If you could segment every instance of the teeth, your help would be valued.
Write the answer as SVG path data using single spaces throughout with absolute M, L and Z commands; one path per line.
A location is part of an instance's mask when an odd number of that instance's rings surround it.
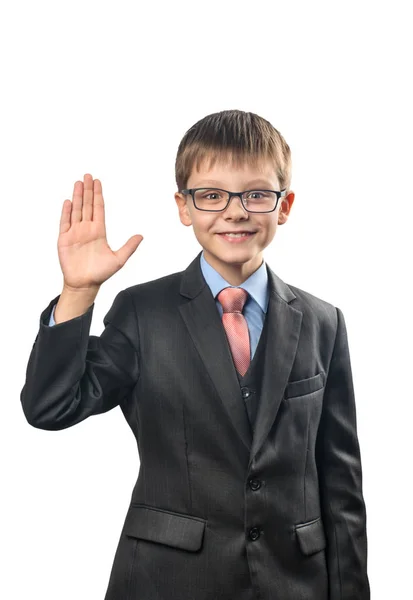
M 225 233 L 226 236 L 235 237 L 240 237 L 249 235 L 249 233 Z

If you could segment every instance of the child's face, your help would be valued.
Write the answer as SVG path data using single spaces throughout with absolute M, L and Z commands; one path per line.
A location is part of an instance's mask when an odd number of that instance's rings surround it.
M 294 200 L 294 192 L 289 192 L 287 196 L 278 200 L 277 208 L 273 212 L 265 213 L 252 213 L 245 210 L 239 197 L 233 197 L 225 210 L 220 212 L 207 212 L 196 209 L 190 195 L 185 196 L 177 192 L 175 196 L 181 222 L 187 226 L 192 225 L 196 237 L 203 249 L 206 260 L 212 266 L 232 285 L 239 285 L 261 266 L 263 258 L 262 253 L 274 238 L 278 224 L 285 223 Z M 262 189 L 281 190 L 273 165 L 268 161 L 263 161 L 258 169 L 246 164 L 238 171 L 231 165 L 217 162 L 211 170 L 206 170 L 207 165 L 203 164 L 199 172 L 194 170 L 187 181 L 187 188 L 214 187 L 236 192 L 254 189 Z M 220 232 L 250 231 L 255 233 L 239 243 L 234 243 L 225 239 Z

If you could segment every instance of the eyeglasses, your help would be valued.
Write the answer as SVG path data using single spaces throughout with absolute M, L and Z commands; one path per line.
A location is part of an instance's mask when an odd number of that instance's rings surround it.
M 251 212 L 266 213 L 274 211 L 276 209 L 279 198 L 286 196 L 287 190 L 278 191 L 270 190 L 249 190 L 237 193 L 217 188 L 197 188 L 193 189 L 184 189 L 180 192 L 185 195 L 191 195 L 196 209 L 211 212 L 220 212 L 225 210 L 229 204 L 233 196 L 239 196 L 243 206 L 246 211 Z

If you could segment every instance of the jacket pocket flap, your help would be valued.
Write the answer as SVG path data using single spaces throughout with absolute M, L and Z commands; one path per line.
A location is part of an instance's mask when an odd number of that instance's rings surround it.
M 285 388 L 284 397 L 287 398 L 304 395 L 318 390 L 323 388 L 324 382 L 323 373 L 318 373 L 318 374 L 309 378 L 300 380 L 294 381 L 289 382 Z
M 295 528 L 300 548 L 303 554 L 310 555 L 322 550 L 326 547 L 326 539 L 323 524 L 320 517 L 318 519 L 305 523 L 296 525 Z
M 175 547 L 191 551 L 196 551 L 202 546 L 203 536 L 206 520 L 186 514 L 177 513 L 149 506 L 133 503 L 129 508 L 124 527 L 124 531 L 126 535 L 164 544 Z

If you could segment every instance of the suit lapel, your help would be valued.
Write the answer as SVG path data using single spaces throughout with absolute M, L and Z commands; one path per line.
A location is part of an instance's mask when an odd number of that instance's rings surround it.
M 223 326 L 212 293 L 203 276 L 200 265 L 201 252 L 196 258 L 183 273 L 180 292 L 184 297 L 191 298 L 189 302 L 184 303 L 179 306 L 180 313 L 199 354 L 224 406 L 234 430 L 238 434 L 249 453 L 251 448 L 252 438 L 248 415 L 244 404 L 240 400 L 239 385 L 231 354 Z
M 262 446 L 274 422 L 282 400 L 285 388 L 287 384 L 296 353 L 300 334 L 303 313 L 289 304 L 296 297 L 291 290 L 267 265 L 268 278 L 270 291 L 267 318 L 267 339 L 264 354 L 263 376 L 262 381 L 254 434 L 250 457 L 250 463 Z
M 190 300 L 179 306 L 180 313 L 197 350 L 214 385 L 235 431 L 242 441 L 252 460 L 263 444 L 275 419 L 288 379 L 296 352 L 301 326 L 302 313 L 288 304 L 295 296 L 290 289 L 267 265 L 270 293 L 267 318 L 268 335 L 265 351 L 262 387 L 255 428 L 254 437 L 252 437 L 248 415 L 240 394 L 239 384 L 225 332 L 212 294 L 202 274 L 200 263 L 201 251 L 183 273 L 180 290 L 181 295 Z

